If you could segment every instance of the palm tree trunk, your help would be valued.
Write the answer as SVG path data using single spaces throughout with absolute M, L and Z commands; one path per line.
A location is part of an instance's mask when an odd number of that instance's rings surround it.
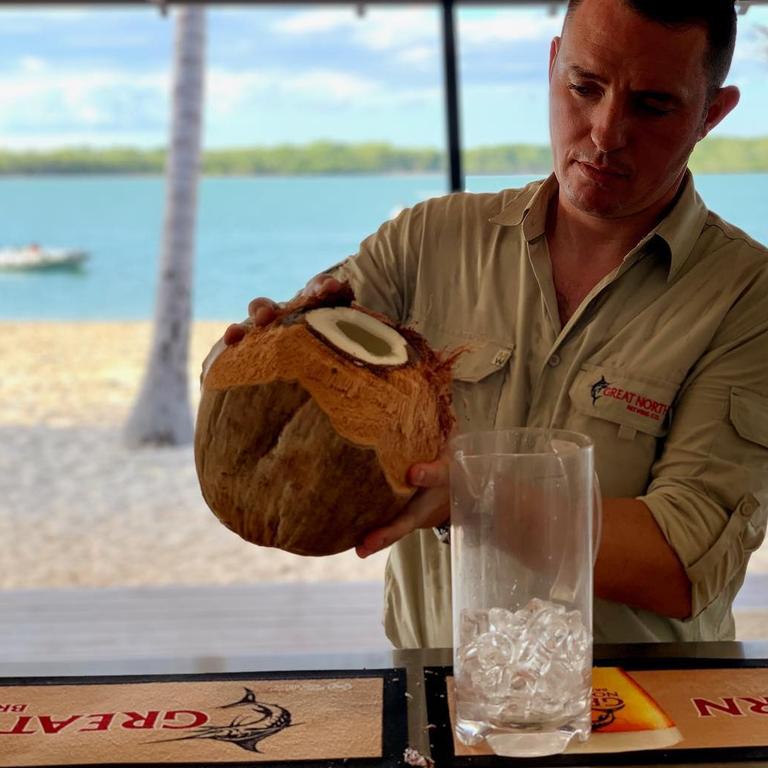
M 178 445 L 192 442 L 193 426 L 189 397 L 188 362 L 197 199 L 203 107 L 203 85 L 205 65 L 205 11 L 203 5 L 181 6 L 176 12 L 171 135 L 166 171 L 166 190 L 165 213 L 152 345 L 141 389 L 124 429 L 124 440 L 129 446 L 152 445 Z

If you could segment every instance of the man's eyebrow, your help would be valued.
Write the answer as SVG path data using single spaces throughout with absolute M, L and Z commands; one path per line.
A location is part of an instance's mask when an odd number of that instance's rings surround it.
M 597 82 L 603 83 L 607 82 L 604 78 L 578 65 L 573 64 L 568 67 L 571 73 L 576 75 L 585 79 L 593 80 Z

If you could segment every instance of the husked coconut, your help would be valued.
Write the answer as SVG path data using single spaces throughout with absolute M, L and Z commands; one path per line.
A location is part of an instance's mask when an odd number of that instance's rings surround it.
M 345 306 L 325 306 L 320 298 L 299 298 L 287 304 L 267 327 L 250 328 L 240 343 L 226 348 L 208 368 L 203 381 L 195 435 L 195 460 L 202 493 L 209 507 L 224 524 L 249 542 L 305 555 L 323 555 L 341 552 L 360 542 L 366 530 L 389 523 L 403 508 L 417 490 L 406 482 L 410 465 L 437 458 L 452 428 L 451 369 L 456 353 L 435 353 L 418 333 L 353 304 L 352 292 L 346 285 L 343 293 L 332 300 Z

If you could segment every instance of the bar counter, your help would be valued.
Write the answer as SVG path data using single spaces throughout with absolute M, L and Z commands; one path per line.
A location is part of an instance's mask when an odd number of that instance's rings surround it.
M 38 678 L 42 681 L 57 678 L 74 678 L 132 675 L 152 676 L 181 675 L 208 675 L 222 673 L 398 669 L 405 669 L 407 681 L 407 743 L 425 757 L 430 757 L 430 732 L 424 685 L 424 668 L 444 668 L 452 665 L 451 649 L 429 649 L 347 654 L 282 654 L 228 657 L 210 656 L 194 658 L 154 658 L 68 663 L 39 661 L 19 663 L 0 662 L 0 679 Z M 768 642 L 718 642 L 714 643 L 608 645 L 596 645 L 594 651 L 595 662 L 608 665 L 676 666 L 716 667 L 720 663 L 753 666 L 768 658 Z M 695 763 L 675 761 L 674 749 L 667 753 L 662 763 L 649 762 L 640 752 L 622 755 L 614 763 L 622 766 L 659 764 L 685 766 Z M 725 766 L 745 765 L 768 766 L 768 761 L 696 761 L 696 765 Z M 510 761 L 500 758 L 484 758 L 478 763 L 521 764 L 520 760 Z M 607 765 L 605 756 L 595 763 Z M 765 728 L 768 734 L 768 716 Z

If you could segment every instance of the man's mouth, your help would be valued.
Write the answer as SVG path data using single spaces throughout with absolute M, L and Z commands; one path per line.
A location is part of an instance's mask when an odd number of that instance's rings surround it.
M 589 178 L 596 181 L 610 181 L 628 178 L 629 174 L 625 169 L 614 166 L 597 164 L 577 159 L 576 163 L 583 174 Z

